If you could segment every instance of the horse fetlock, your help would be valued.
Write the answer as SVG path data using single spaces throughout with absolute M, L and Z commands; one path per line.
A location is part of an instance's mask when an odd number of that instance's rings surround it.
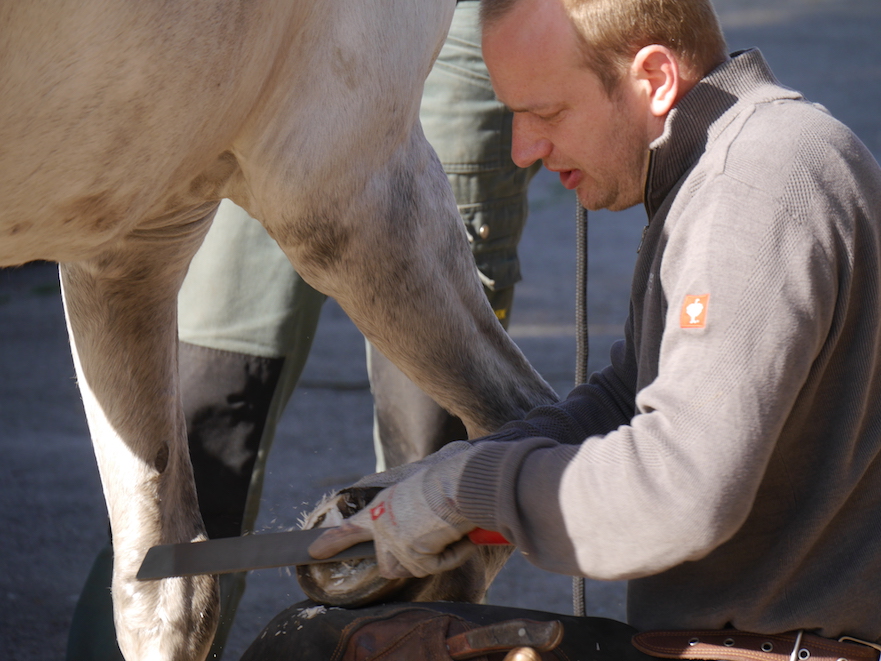
M 207 656 L 219 619 L 219 586 L 216 576 L 197 576 L 182 578 L 172 578 L 149 582 L 125 581 L 118 590 L 114 585 L 115 622 L 119 647 L 126 659 L 166 661 L 201 661 Z

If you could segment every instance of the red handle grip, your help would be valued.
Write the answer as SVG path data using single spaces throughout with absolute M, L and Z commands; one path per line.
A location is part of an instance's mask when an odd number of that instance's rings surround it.
M 511 545 L 511 543 L 499 532 L 477 528 L 468 533 L 468 537 L 474 544 L 481 545 Z

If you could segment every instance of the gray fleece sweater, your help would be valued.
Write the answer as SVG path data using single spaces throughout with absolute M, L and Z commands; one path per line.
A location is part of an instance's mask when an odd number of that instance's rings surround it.
M 537 408 L 528 417 L 478 441 L 478 451 L 463 470 L 458 491 L 458 507 L 475 525 L 503 532 L 536 565 L 551 571 L 603 579 L 629 579 L 628 620 L 639 629 L 736 627 L 766 634 L 802 628 L 830 636 L 844 633 L 872 640 L 881 638 L 881 262 L 881 168 L 851 131 L 795 92 L 779 86 L 758 50 L 737 54 L 706 77 L 669 113 L 664 134 L 653 144 L 646 189 L 649 224 L 635 269 L 625 339 L 613 345 L 610 364 L 558 404 Z

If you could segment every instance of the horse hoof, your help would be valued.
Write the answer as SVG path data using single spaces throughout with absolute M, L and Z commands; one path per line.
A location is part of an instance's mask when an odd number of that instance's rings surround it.
M 307 597 L 318 603 L 332 606 L 357 607 L 386 600 L 401 591 L 411 579 L 385 579 L 380 575 L 375 557 L 365 559 L 297 566 L 296 571 L 298 582 Z M 324 499 L 304 520 L 302 529 L 338 526 L 347 518 L 365 507 L 381 489 L 377 488 L 343 490 Z
M 483 546 L 461 566 L 441 574 L 417 578 L 386 579 L 380 576 L 375 558 L 298 566 L 296 570 L 299 583 L 306 596 L 320 604 L 353 608 L 388 601 L 424 602 L 451 601 L 478 603 L 482 601 L 488 587 L 508 558 L 513 548 L 509 546 Z M 324 499 L 304 520 L 302 528 L 329 527 L 340 525 L 344 519 L 365 508 L 382 489 L 381 487 L 358 487 L 345 489 Z

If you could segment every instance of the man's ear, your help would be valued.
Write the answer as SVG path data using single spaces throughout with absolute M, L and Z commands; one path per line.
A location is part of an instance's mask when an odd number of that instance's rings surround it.
M 657 118 L 665 118 L 667 114 L 679 99 L 680 95 L 684 94 L 682 74 L 678 60 L 674 52 L 665 46 L 654 44 L 642 48 L 636 55 L 631 66 L 631 73 L 647 95 L 649 113 Z

